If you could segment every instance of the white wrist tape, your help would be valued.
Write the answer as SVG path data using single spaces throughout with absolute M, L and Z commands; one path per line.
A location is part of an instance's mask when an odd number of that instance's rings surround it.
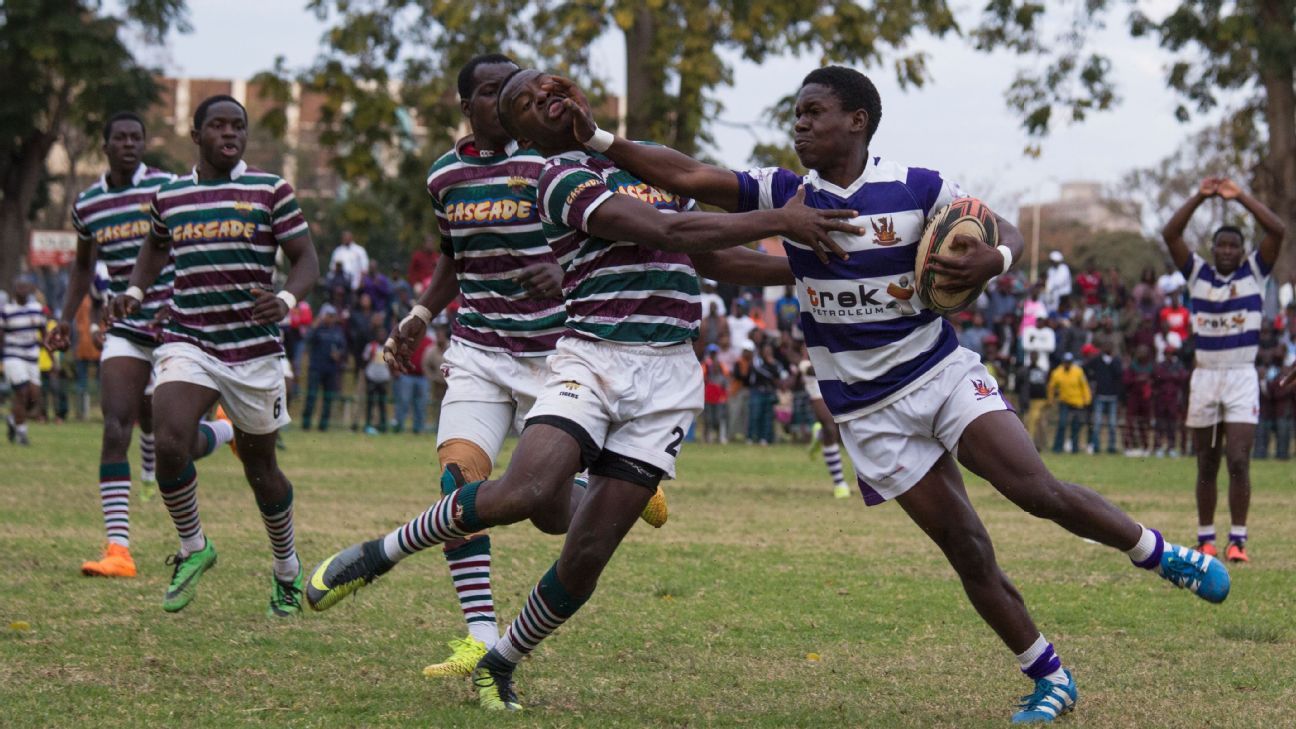
M 587 148 L 600 153 L 606 152 L 611 147 L 615 140 L 615 136 L 610 132 L 596 127 L 593 136 L 584 143 Z
M 995 248 L 1000 252 L 1004 259 L 1003 266 L 1001 273 L 1007 273 L 1011 267 L 1013 262 L 1013 255 L 1010 248 L 1005 245 L 1000 245 Z
M 144 292 L 140 287 L 132 285 L 124 293 L 124 295 L 133 298 L 142 303 L 144 296 Z
M 282 300 L 287 304 L 290 311 L 296 307 L 297 303 L 297 298 L 290 292 L 286 290 L 281 290 L 276 295 L 276 297 Z
M 429 324 L 432 318 L 432 314 L 430 310 L 421 304 L 417 304 L 411 309 L 410 316 L 418 318 L 424 322 L 424 324 Z

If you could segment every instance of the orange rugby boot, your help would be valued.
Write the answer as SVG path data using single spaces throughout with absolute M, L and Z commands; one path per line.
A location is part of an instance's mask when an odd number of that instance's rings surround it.
M 128 548 L 115 543 L 108 543 L 101 560 L 84 562 L 81 567 L 82 574 L 88 576 L 119 577 L 135 577 L 137 573 L 135 564 Z
M 1230 562 L 1234 562 L 1249 563 L 1249 558 L 1245 550 L 1245 544 L 1238 542 L 1230 542 L 1226 550 L 1226 559 Z

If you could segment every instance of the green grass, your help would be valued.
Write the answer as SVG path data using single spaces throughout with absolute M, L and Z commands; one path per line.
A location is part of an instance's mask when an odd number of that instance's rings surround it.
M 97 554 L 103 536 L 95 483 L 99 429 L 88 424 L 33 428 L 31 449 L 0 445 L 0 725 L 18 727 L 83 726 L 480 726 L 486 723 L 526 726 L 1002 726 L 1027 686 L 1010 655 L 971 609 L 941 555 L 893 504 L 875 508 L 832 499 L 822 462 L 808 460 L 802 448 L 685 445 L 678 481 L 668 484 L 672 519 L 659 532 L 640 524 L 630 535 L 588 605 L 518 670 L 524 716 L 483 716 L 466 680 L 428 681 L 419 669 L 445 655 L 444 642 L 465 632 L 438 551 L 411 558 L 374 586 L 326 613 L 280 623 L 263 616 L 269 593 L 269 549 L 254 503 L 235 460 L 224 450 L 199 464 L 201 514 L 221 557 L 191 606 L 172 616 L 160 609 L 176 537 L 159 499 L 133 503 L 133 547 L 141 577 L 128 582 L 83 578 L 78 564 Z M 1019 512 L 984 483 L 970 479 L 972 498 L 990 528 L 1000 560 L 1080 683 L 1082 702 L 1063 726 L 1289 726 L 1296 693 L 1296 472 L 1291 465 L 1264 461 L 1253 467 L 1252 565 L 1233 569 L 1233 594 L 1223 606 L 1212 606 L 1130 566 L 1125 558 Z M 376 536 L 424 508 L 437 496 L 432 438 L 293 432 L 281 461 L 296 488 L 298 546 L 308 565 L 359 539 Z M 1068 456 L 1049 459 L 1060 477 L 1084 481 L 1177 541 L 1193 538 L 1192 461 Z M 496 602 L 503 621 L 511 620 L 561 544 L 523 524 L 495 531 Z

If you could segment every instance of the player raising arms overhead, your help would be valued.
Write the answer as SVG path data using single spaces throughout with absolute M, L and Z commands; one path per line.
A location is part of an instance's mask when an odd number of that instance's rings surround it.
M 663 479 L 671 476 L 686 430 L 703 403 L 701 369 L 689 341 L 697 335 L 700 318 L 698 274 L 759 285 L 784 285 L 792 279 L 785 261 L 745 249 L 719 250 L 776 234 L 811 243 L 826 240 L 830 230 L 858 231 L 839 219 L 855 214 L 847 211 L 813 211 L 795 202 L 781 210 L 734 216 L 688 212 L 693 202 L 648 186 L 602 158 L 586 155 L 573 137 L 566 107 L 541 89 L 549 76 L 530 69 L 512 75 L 499 92 L 500 122 L 509 135 L 548 157 L 538 184 L 538 203 L 546 237 L 556 250 L 570 245 L 578 249 L 565 274 L 566 330 L 549 362 L 550 372 L 507 470 L 499 480 L 463 484 L 461 470 L 452 463 L 441 477 L 445 498 L 390 535 L 343 550 L 316 568 L 307 587 L 309 603 L 322 609 L 372 581 L 410 553 L 497 525 L 515 522 L 568 505 L 554 502 L 578 471 L 588 466 L 592 481 L 572 518 L 560 558 L 539 582 L 522 613 L 473 671 L 483 707 L 520 709 L 511 685 L 515 665 L 590 598 L 602 570 Z
M 155 350 L 161 341 L 158 314 L 169 306 L 174 271 L 168 259 L 134 314 L 114 321 L 105 334 L 100 360 L 101 402 L 104 420 L 99 469 L 99 495 L 108 542 L 101 560 L 83 562 L 81 572 L 89 576 L 135 577 L 136 567 L 129 549 L 129 502 L 131 479 L 127 454 L 134 424 L 140 422 L 141 479 L 148 488 L 154 480 L 154 442 L 151 400 Z M 71 322 L 92 285 L 97 259 L 107 264 L 110 295 L 122 296 L 150 226 L 150 205 L 159 187 L 176 179 L 173 174 L 148 167 L 140 159 L 147 143 L 144 121 L 133 112 L 117 112 L 105 123 L 103 148 L 110 170 L 79 195 L 73 206 L 72 223 L 78 234 L 77 255 L 59 322 L 46 339 L 50 350 L 64 351 L 70 345 Z M 193 439 L 191 456 L 199 459 L 233 438 L 233 429 L 227 421 L 199 422 L 199 438 Z
M 300 614 L 301 570 L 295 548 L 291 485 L 276 462 L 276 432 L 288 422 L 278 322 L 311 290 L 318 276 L 317 255 L 291 186 L 280 177 L 249 167 L 242 159 L 247 137 L 247 114 L 242 105 L 230 96 L 211 96 L 196 107 L 190 135 L 200 154 L 192 173 L 161 187 L 152 201 L 152 228 L 139 254 L 126 291 L 112 302 L 115 316 L 126 318 L 139 311 L 145 293 L 174 255 L 174 288 L 170 315 L 158 351 L 155 420 L 158 484 L 181 541 L 163 608 L 171 613 L 182 609 L 194 598 L 201 575 L 217 561 L 214 545 L 204 536 L 197 505 L 197 476 L 193 461 L 195 431 L 202 415 L 219 401 L 234 424 L 235 440 L 246 477 L 253 490 L 274 553 L 270 616 Z M 276 253 L 282 247 L 291 263 L 284 291 L 271 293 Z
M 1226 559 L 1246 563 L 1247 519 L 1250 500 L 1250 458 L 1259 410 L 1259 384 L 1255 367 L 1265 284 L 1282 246 L 1286 225 L 1271 211 L 1230 179 L 1207 178 L 1164 227 L 1163 236 L 1174 262 L 1187 279 L 1192 306 L 1196 366 L 1191 377 L 1186 427 L 1193 429 L 1197 460 L 1196 500 L 1199 518 L 1198 549 L 1208 554 L 1216 554 L 1214 520 L 1217 498 L 1217 479 L 1222 451 L 1228 466 L 1230 527 Z M 1191 217 L 1204 200 L 1214 196 L 1237 201 L 1255 216 L 1265 234 L 1257 249 L 1247 252 L 1242 230 L 1232 226 L 1223 226 L 1212 235 L 1212 263 L 1192 251 L 1182 236 Z
M 911 294 L 917 244 L 928 218 L 963 193 L 936 171 L 909 167 L 868 154 L 881 114 L 880 97 L 868 77 L 844 67 L 825 67 L 806 75 L 796 99 L 795 149 L 808 175 L 775 168 L 737 172 L 705 165 L 670 149 L 630 144 L 594 127 L 580 92 L 567 81 L 550 81 L 544 98 L 567 97 L 577 137 L 651 184 L 733 211 L 778 209 L 804 194 L 806 204 L 825 210 L 858 209 L 862 234 L 834 234 L 847 255 L 825 263 L 796 241 L 784 241 L 801 300 L 801 324 L 824 399 L 837 421 L 867 505 L 894 499 L 947 556 L 973 605 L 1015 655 L 1035 688 L 1012 718 L 1016 722 L 1047 722 L 1075 706 L 1076 683 L 1034 624 L 1019 593 L 997 565 L 988 533 L 971 505 L 955 458 L 1033 516 L 1050 519 L 1072 532 L 1126 552 L 1137 566 L 1148 569 L 1214 603 L 1225 599 L 1229 588 L 1228 571 L 1218 562 L 1195 551 L 1163 543 L 1161 534 L 1138 524 L 1091 489 L 1057 480 L 1044 466 L 1019 420 L 1009 411 L 996 383 L 973 352 L 959 347 L 951 326 Z M 1009 268 L 1023 245 L 1014 226 L 998 217 L 1002 243 L 997 250 L 971 238 L 972 252 L 963 258 L 935 257 L 934 270 L 948 277 L 945 287 L 954 291 L 981 284 Z

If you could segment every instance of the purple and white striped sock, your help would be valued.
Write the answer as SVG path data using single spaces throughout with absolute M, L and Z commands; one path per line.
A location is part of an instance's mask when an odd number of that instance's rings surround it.
M 1139 525 L 1142 530 L 1138 541 L 1135 546 L 1126 552 L 1132 562 L 1138 567 L 1150 570 L 1158 568 L 1165 549 L 1165 543 L 1159 531 Z
M 155 446 L 154 434 L 150 432 L 141 432 L 139 441 L 140 461 L 141 473 L 145 480 L 151 480 L 155 478 L 154 474 L 156 469 Z
M 1027 651 L 1017 655 L 1021 671 L 1029 678 L 1036 681 L 1046 679 L 1055 684 L 1068 684 L 1060 659 L 1055 652 L 1052 644 L 1048 642 L 1041 633 Z
M 1229 536 L 1229 541 L 1245 545 L 1247 538 L 1247 527 L 1244 525 L 1241 526 L 1235 525 L 1230 527 Z
M 845 483 L 844 479 L 842 461 L 840 453 L 840 445 L 835 444 L 830 446 L 824 445 L 822 451 L 825 464 L 828 469 L 833 482 L 834 486 L 839 486 Z
M 1216 539 L 1216 531 L 1214 525 L 1199 525 L 1197 530 L 1198 544 L 1213 543 Z

